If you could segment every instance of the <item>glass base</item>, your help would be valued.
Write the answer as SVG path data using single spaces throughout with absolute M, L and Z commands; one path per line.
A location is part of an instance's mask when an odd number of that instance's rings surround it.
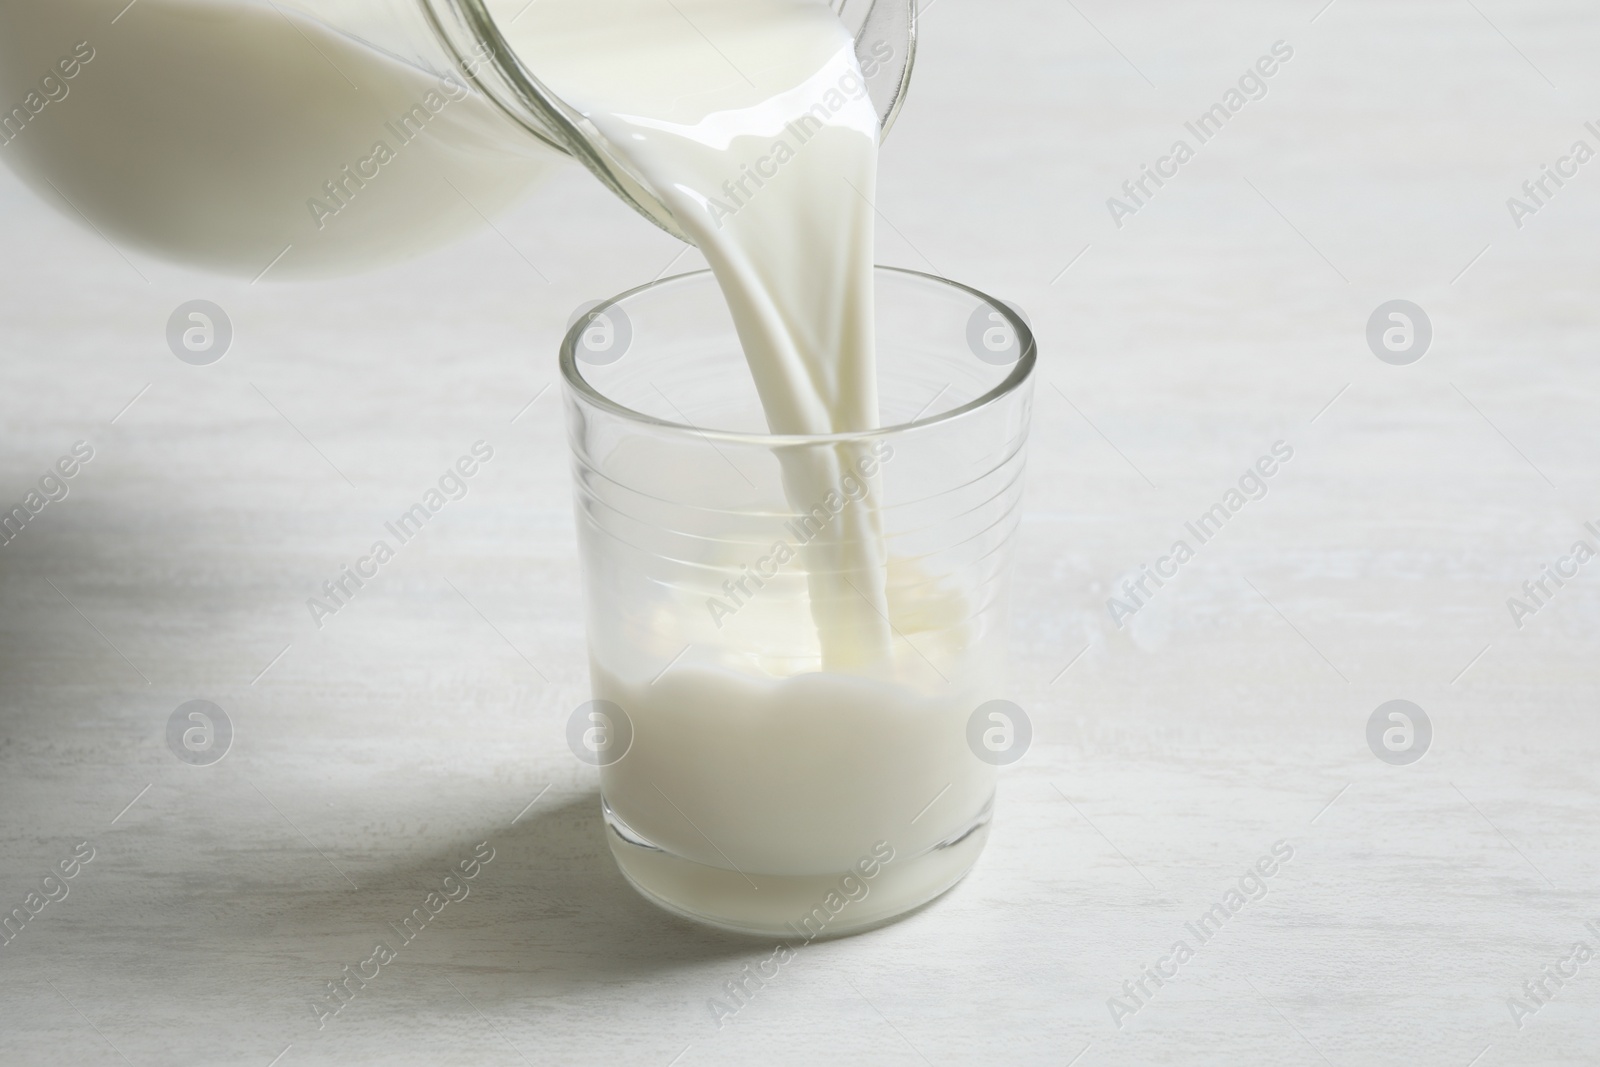
M 648 841 L 631 828 L 602 800 L 611 851 L 624 877 L 646 899 L 673 914 L 731 932 L 813 940 L 859 933 L 897 919 L 948 891 L 970 871 L 987 841 L 992 799 L 968 827 L 914 858 L 899 853 L 873 877 L 840 884 L 848 872 L 814 875 L 769 875 L 710 866 L 680 857 Z

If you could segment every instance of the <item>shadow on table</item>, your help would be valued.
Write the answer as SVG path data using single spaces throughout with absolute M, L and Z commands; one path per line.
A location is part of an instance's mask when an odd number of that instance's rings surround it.
M 420 970 L 442 968 L 470 983 L 473 1000 L 482 1006 L 536 996 L 559 996 L 655 980 L 663 972 L 721 959 L 747 958 L 772 947 L 762 941 L 700 926 L 663 911 L 641 897 L 620 875 L 607 846 L 598 792 L 541 801 L 512 827 L 485 830 L 455 851 L 407 860 L 388 869 L 367 866 L 361 876 L 362 889 L 292 907 L 282 919 L 308 933 L 325 932 L 347 945 L 351 929 L 367 928 L 397 951 L 402 971 L 409 956 Z M 420 930 L 409 944 L 401 940 L 405 921 L 433 890 L 440 890 L 460 859 L 470 859 L 478 842 L 486 842 L 493 856 L 468 884 L 469 896 L 447 905 Z

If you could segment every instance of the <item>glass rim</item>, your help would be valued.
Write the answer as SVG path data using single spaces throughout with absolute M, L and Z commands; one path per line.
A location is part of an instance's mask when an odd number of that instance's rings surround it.
M 898 274 L 930 281 L 969 294 L 1004 316 L 1019 340 L 1021 353 L 1004 380 L 988 391 L 966 403 L 931 416 L 871 430 L 816 435 L 756 433 L 702 428 L 653 416 L 631 409 L 600 392 L 580 374 L 576 352 L 577 341 L 596 316 L 636 295 L 677 282 L 710 277 L 713 271 L 704 269 L 661 278 L 619 293 L 581 314 L 564 335 L 559 352 L 560 371 L 566 387 L 589 404 L 631 422 L 727 443 L 773 448 L 864 442 L 917 430 L 951 421 L 990 406 L 1018 390 L 1031 376 L 1036 364 L 1037 344 L 1029 324 L 1006 303 L 975 288 L 938 275 L 905 268 L 877 265 L 873 271 Z

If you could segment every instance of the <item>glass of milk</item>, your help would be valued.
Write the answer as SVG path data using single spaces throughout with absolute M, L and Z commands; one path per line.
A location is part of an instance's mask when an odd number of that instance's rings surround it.
M 995 788 L 994 767 L 969 746 L 969 722 L 982 704 L 1005 696 L 1008 578 L 1019 519 L 1035 355 L 1030 329 L 1006 306 L 964 286 L 920 273 L 876 269 L 877 390 L 883 430 L 820 437 L 771 436 L 723 294 L 708 272 L 666 279 L 616 297 L 573 326 L 562 349 L 595 702 L 587 707 L 604 735 L 601 780 L 609 843 L 623 874 L 648 898 L 670 911 L 730 930 L 808 938 L 853 932 L 889 920 L 941 894 L 967 873 L 985 843 Z

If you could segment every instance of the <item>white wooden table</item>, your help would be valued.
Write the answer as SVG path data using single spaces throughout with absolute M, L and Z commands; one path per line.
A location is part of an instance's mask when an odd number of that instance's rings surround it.
M 1600 120 L 1600 16 L 1581 0 L 1186 4 L 943 0 L 928 12 L 915 88 L 885 155 L 881 260 L 946 273 L 1018 302 L 1043 339 L 1030 493 L 1015 599 L 1015 699 L 1033 715 L 1035 748 L 1004 775 L 993 839 L 977 870 L 949 896 L 894 927 L 805 949 L 719 1030 L 706 1003 L 772 947 L 691 927 L 652 909 L 621 881 L 603 845 L 594 774 L 567 753 L 562 727 L 587 690 L 554 345 L 575 306 L 657 275 L 679 250 L 573 169 L 478 238 L 377 275 L 307 287 L 220 281 L 118 250 L 0 176 L 0 501 L 10 506 L 81 439 L 95 455 L 0 555 L 0 911 L 22 906 L 81 841 L 94 852 L 0 951 L 0 1064 L 897 1064 L 1594 1064 L 1600 1033 L 1600 962 L 1589 962 L 1534 1011 L 1523 984 L 1600 939 L 1599 563 L 1589 563 L 1516 626 L 1506 602 L 1600 521 L 1596 282 L 1600 162 L 1582 168 L 1518 229 L 1505 202 Z M 319 631 L 304 603 L 479 438 L 496 456 L 446 511 Z M 1119 630 L 1104 604 L 1280 440 L 1294 457 Z M 1105 204 L 1281 39 L 1294 56 L 1118 228 Z M 312 1005 L 483 841 L 494 851 L 471 885 L 320 1029 Z M 207 368 L 180 364 L 162 337 L 171 309 L 195 297 L 223 305 L 237 333 L 227 358 Z M 185 766 L 165 742 L 173 709 L 199 698 L 224 708 L 236 733 L 221 763 Z M 1390 366 L 1368 349 L 1367 317 L 1395 298 L 1424 308 L 1434 337 L 1420 362 Z M 1391 766 L 1368 748 L 1368 717 L 1393 698 L 1424 708 L 1434 733 L 1421 761 Z M 1294 854 L 1203 942 L 1189 928 L 1281 840 Z M 1170 976 L 1111 1006 L 1157 964 Z

